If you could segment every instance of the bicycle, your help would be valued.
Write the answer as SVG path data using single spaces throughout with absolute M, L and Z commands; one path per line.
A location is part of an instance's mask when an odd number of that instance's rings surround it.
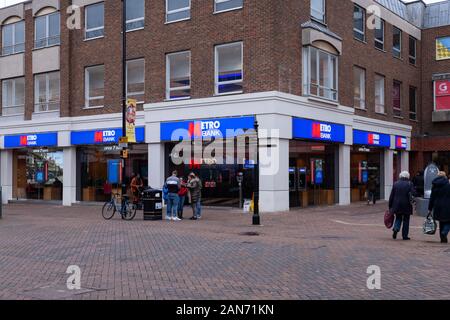
M 112 196 L 111 200 L 106 202 L 103 206 L 102 211 L 102 215 L 105 220 L 111 220 L 117 211 L 123 219 L 128 220 L 133 220 L 136 214 L 137 210 L 137 204 L 131 203 L 129 199 L 129 196 L 125 195 L 122 197 L 120 194 L 116 193 Z

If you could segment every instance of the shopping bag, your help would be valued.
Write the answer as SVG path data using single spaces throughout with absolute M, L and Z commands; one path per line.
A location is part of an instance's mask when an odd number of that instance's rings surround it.
M 384 217 L 384 223 L 386 227 L 387 228 L 389 229 L 393 227 L 395 217 L 393 213 L 389 210 L 386 210 Z
M 432 215 L 428 215 L 423 225 L 423 233 L 427 235 L 435 235 L 437 230 L 437 225 Z

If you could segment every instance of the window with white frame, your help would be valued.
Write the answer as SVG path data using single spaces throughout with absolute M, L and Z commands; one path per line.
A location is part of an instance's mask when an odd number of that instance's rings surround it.
M 190 51 L 185 51 L 187 52 L 182 52 L 167 54 L 166 59 L 166 99 L 170 100 L 179 99 L 183 99 L 190 98 L 190 94 L 191 82 L 190 84 L 191 72 L 190 63 L 191 55 Z
M 381 75 L 376 74 L 375 77 L 375 112 L 383 114 L 385 114 L 385 77 Z
M 43 16 L 39 16 L 35 18 L 35 48 L 42 48 L 46 47 L 60 44 L 60 12 L 55 12 Z
M 245 0 L 214 0 L 215 4 L 215 12 L 227 11 L 232 10 L 238 9 L 243 7 L 243 1 Z
M 393 29 L 393 49 L 392 47 L 394 57 L 399 58 L 401 58 L 402 38 L 402 31 L 398 28 L 394 26 Z
M 375 24 L 376 26 L 374 30 L 374 36 L 375 46 L 377 49 L 384 50 L 385 29 L 385 24 L 384 20 L 378 17 L 375 17 Z
M 52 73 L 47 73 L 35 75 L 35 113 L 42 112 L 55 111 L 60 109 L 60 72 L 50 72 Z
M 127 82 L 127 98 L 136 99 L 138 103 L 144 103 L 145 83 L 145 59 L 137 59 L 128 61 L 127 62 L 126 80 Z
M 144 28 L 145 22 L 145 0 L 126 0 L 126 30 L 129 31 L 136 30 Z
M 2 55 L 9 55 L 24 52 L 25 50 L 25 23 L 23 20 L 18 22 L 9 24 L 2 26 Z
M 5 80 L 2 81 L 2 116 L 13 115 L 24 115 L 25 93 L 25 80 L 24 76 L 23 77 Z
M 104 2 L 100 3 L 94 4 L 85 7 L 85 39 L 93 39 L 105 36 L 104 35 Z
M 365 41 L 365 16 L 366 14 L 365 9 L 357 5 L 354 5 L 353 23 L 354 37 L 359 40 L 361 41 Z
M 335 101 L 338 101 L 338 56 L 311 46 L 304 48 L 303 55 L 304 76 L 303 83 L 304 93 L 307 95 L 315 96 Z
M 100 65 L 96 66 L 92 66 L 85 69 L 85 108 L 94 107 L 99 107 L 103 106 L 104 102 L 104 65 Z
M 326 7 L 325 0 L 311 0 L 311 16 L 313 19 L 323 23 L 325 23 L 326 11 Z
M 366 76 L 366 72 L 364 69 L 355 66 L 353 70 L 354 74 L 354 107 L 360 109 L 364 109 L 366 108 L 365 97 L 365 88 Z
M 410 64 L 416 65 L 417 57 L 417 41 L 414 37 L 410 36 L 409 39 L 409 60 Z
M 222 94 L 241 93 L 243 90 L 243 46 L 242 42 L 220 45 L 215 47 L 215 94 Z
M 190 14 L 191 0 L 166 0 L 166 22 L 172 22 L 189 19 L 190 18 Z

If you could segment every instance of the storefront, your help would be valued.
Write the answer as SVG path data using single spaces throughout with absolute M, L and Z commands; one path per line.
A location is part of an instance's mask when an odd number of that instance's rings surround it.
M 13 169 L 12 176 L 12 198 L 18 200 L 34 200 L 57 201 L 62 201 L 63 187 L 63 153 L 62 149 L 57 148 L 58 142 L 57 133 L 34 133 L 30 134 L 4 136 L 4 145 L 6 149 L 13 149 L 12 164 Z
M 122 135 L 122 130 L 117 128 L 89 131 L 76 131 L 71 133 L 71 144 L 77 146 L 77 150 L 76 154 L 77 162 L 76 174 L 77 180 L 76 201 L 103 202 L 110 198 L 112 192 L 121 193 L 121 189 L 120 184 L 122 180 L 122 160 L 120 156 L 120 149 L 118 146 L 119 139 Z M 138 127 L 136 130 L 136 136 L 137 144 L 129 144 L 129 156 L 126 162 L 125 182 L 128 186 L 134 174 L 140 174 L 147 186 L 148 168 L 148 149 L 145 140 L 144 127 Z
M 338 159 L 338 145 L 345 142 L 345 126 L 343 125 L 298 118 L 293 118 L 293 139 L 289 145 L 289 197 L 290 207 L 302 207 L 326 205 L 332 205 L 338 202 L 338 194 L 339 176 L 336 168 L 339 168 Z

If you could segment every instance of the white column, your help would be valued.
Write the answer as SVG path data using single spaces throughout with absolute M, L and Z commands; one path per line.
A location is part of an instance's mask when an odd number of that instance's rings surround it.
M 77 180 L 76 173 L 76 169 L 77 165 L 76 160 L 76 147 L 65 147 L 63 150 L 63 166 L 64 170 L 63 175 L 63 206 L 70 206 L 76 202 L 76 184 Z
M 2 191 L 2 198 L 1 200 L 3 204 L 7 204 L 8 200 L 12 200 L 13 178 L 13 150 L 2 150 L 1 153 L 0 164 L 0 168 L 1 168 L 0 172 L 1 178 L 0 176 Z
M 394 150 L 386 149 L 385 148 L 384 155 L 384 194 L 385 200 L 389 200 L 390 195 L 393 185 L 393 178 L 394 170 L 393 166 L 394 158 Z
M 401 152 L 401 163 L 400 165 L 401 171 L 408 171 L 409 173 L 409 152 L 405 150 Z
M 351 202 L 350 167 L 351 146 L 347 145 L 339 145 L 339 205 L 349 205 Z
M 149 143 L 148 146 L 148 184 L 153 188 L 161 189 L 164 185 L 165 171 L 165 166 L 164 143 Z

